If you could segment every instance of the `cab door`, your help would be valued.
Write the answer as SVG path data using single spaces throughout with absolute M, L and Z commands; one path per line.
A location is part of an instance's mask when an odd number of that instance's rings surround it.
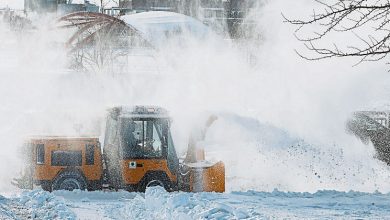
M 139 184 L 146 174 L 154 172 L 155 173 L 166 173 L 166 174 L 170 180 L 176 179 L 176 176 L 170 172 L 167 162 L 167 155 L 168 155 L 166 138 L 163 137 L 164 133 L 164 128 L 163 121 L 158 119 L 154 119 L 123 119 L 122 122 L 122 132 L 121 130 L 123 155 L 124 158 L 122 166 L 123 170 L 123 179 L 125 184 Z

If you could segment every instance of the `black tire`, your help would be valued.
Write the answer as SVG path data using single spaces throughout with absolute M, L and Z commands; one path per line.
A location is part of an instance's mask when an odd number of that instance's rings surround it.
M 170 185 L 171 185 L 170 182 L 165 174 L 157 173 L 150 173 L 146 175 L 145 176 L 141 182 L 138 191 L 143 192 L 145 192 L 146 188 L 149 187 L 159 186 L 163 187 L 166 191 L 172 191 Z
M 87 188 L 89 192 L 90 191 L 98 191 L 103 189 L 103 184 L 102 180 L 98 180 L 100 181 L 90 181 L 90 182 Z
M 53 182 L 52 185 L 52 191 L 57 190 L 65 190 L 72 191 L 76 189 L 83 190 L 87 189 L 87 183 L 85 179 L 80 173 L 79 171 L 68 170 L 60 173 Z
M 46 191 L 47 191 L 51 192 L 52 188 L 52 185 L 49 183 L 43 183 L 40 185 L 43 190 Z

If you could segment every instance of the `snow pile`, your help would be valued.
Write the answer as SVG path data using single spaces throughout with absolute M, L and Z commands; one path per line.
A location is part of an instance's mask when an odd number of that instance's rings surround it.
M 224 197 L 224 194 L 210 193 L 198 193 L 200 194 L 178 192 L 174 193 L 168 193 L 161 187 L 147 188 L 144 197 L 137 195 L 132 201 L 121 207 L 117 207 L 117 210 L 108 212 L 107 215 L 111 216 L 115 219 L 127 218 L 158 219 L 202 219 L 206 218 L 219 219 L 219 218 L 226 219 L 237 219 L 246 218 L 250 215 L 244 211 L 222 203 L 214 201 L 217 197 Z
M 32 191 L 27 191 L 22 193 L 19 199 L 19 203 L 23 206 L 29 210 L 29 217 L 33 219 L 41 219 L 41 220 L 45 219 L 49 220 L 54 219 L 61 220 L 59 219 L 70 220 L 76 219 L 76 215 L 65 205 L 65 203 L 54 195 L 48 192 L 40 190 L 34 190 Z
M 0 196 L 0 219 L 62 219 L 66 220 L 83 219 L 180 219 L 186 220 L 195 219 L 390 219 L 390 193 L 386 194 L 378 192 L 368 193 L 353 191 L 344 192 L 331 190 L 322 190 L 314 193 L 304 192 L 284 192 L 276 189 L 271 192 L 254 191 L 223 193 L 192 193 L 178 192 L 168 193 L 161 187 L 152 187 L 147 189 L 145 193 L 132 193 L 124 191 L 113 192 L 101 191 L 88 192 L 84 191 L 59 191 L 50 193 L 39 190 L 24 192 L 17 198 L 5 198 Z
M 76 214 L 69 209 L 65 204 L 63 200 L 48 192 L 40 190 L 34 190 L 32 191 L 26 191 L 22 193 L 18 197 L 14 198 L 7 198 L 0 196 L 0 219 L 9 220 L 29 219 L 44 220 L 76 220 Z
M 0 219 L 8 220 L 9 219 L 17 219 L 17 218 L 14 213 L 10 210 L 9 205 L 9 200 L 2 196 L 0 196 Z
M 345 192 L 330 190 L 322 190 L 314 193 L 302 192 L 283 192 L 275 189 L 271 192 L 249 191 L 245 192 L 219 193 L 193 193 L 177 192 L 169 193 L 160 187 L 153 187 L 147 189 L 145 194 L 141 193 L 130 193 L 125 191 L 113 192 L 95 192 L 75 191 L 71 192 L 61 191 L 53 194 L 63 198 L 65 202 L 76 214 L 78 219 L 185 219 L 304 219 L 354 219 L 358 218 L 369 219 L 390 219 L 390 207 L 388 203 L 390 195 L 377 192 L 371 193 L 366 193 L 353 191 Z
M 98 200 L 102 200 L 119 199 L 117 198 L 124 199 L 132 199 L 136 197 L 137 193 L 132 193 L 125 191 L 112 192 L 100 191 L 93 191 L 91 192 L 78 190 L 74 190 L 70 192 L 68 191 L 61 190 L 57 191 L 54 191 L 52 194 L 58 197 L 61 197 L 67 200 L 72 200 L 86 202 Z

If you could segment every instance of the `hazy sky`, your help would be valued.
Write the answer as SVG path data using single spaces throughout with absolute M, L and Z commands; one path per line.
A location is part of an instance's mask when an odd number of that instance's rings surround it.
M 0 0 L 0 8 L 7 7 L 7 6 L 11 8 L 19 9 L 23 9 L 23 2 L 25 1 L 21 0 Z
M 8 6 L 9 8 L 18 9 L 23 9 L 23 6 L 24 0 L 0 0 L 0 8 L 3 8 Z M 84 0 L 73 0 L 74 3 L 84 2 Z M 90 3 L 99 2 L 97 1 L 91 0 Z

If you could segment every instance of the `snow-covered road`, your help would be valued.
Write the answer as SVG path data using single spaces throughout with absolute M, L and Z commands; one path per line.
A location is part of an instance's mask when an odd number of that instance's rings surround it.
M 167 193 L 161 188 L 149 188 L 145 194 L 137 193 L 131 193 L 123 191 L 117 192 L 85 192 L 77 191 L 69 192 L 61 191 L 50 193 L 39 190 L 24 192 L 19 196 L 7 198 L 3 197 L 0 200 L 0 219 L 91 219 L 95 220 L 102 219 L 390 219 L 390 194 L 373 193 L 326 191 L 319 191 L 315 193 L 303 193 L 281 192 L 276 190 L 272 192 L 258 192 L 254 191 L 226 193 L 222 194 L 212 193 Z

